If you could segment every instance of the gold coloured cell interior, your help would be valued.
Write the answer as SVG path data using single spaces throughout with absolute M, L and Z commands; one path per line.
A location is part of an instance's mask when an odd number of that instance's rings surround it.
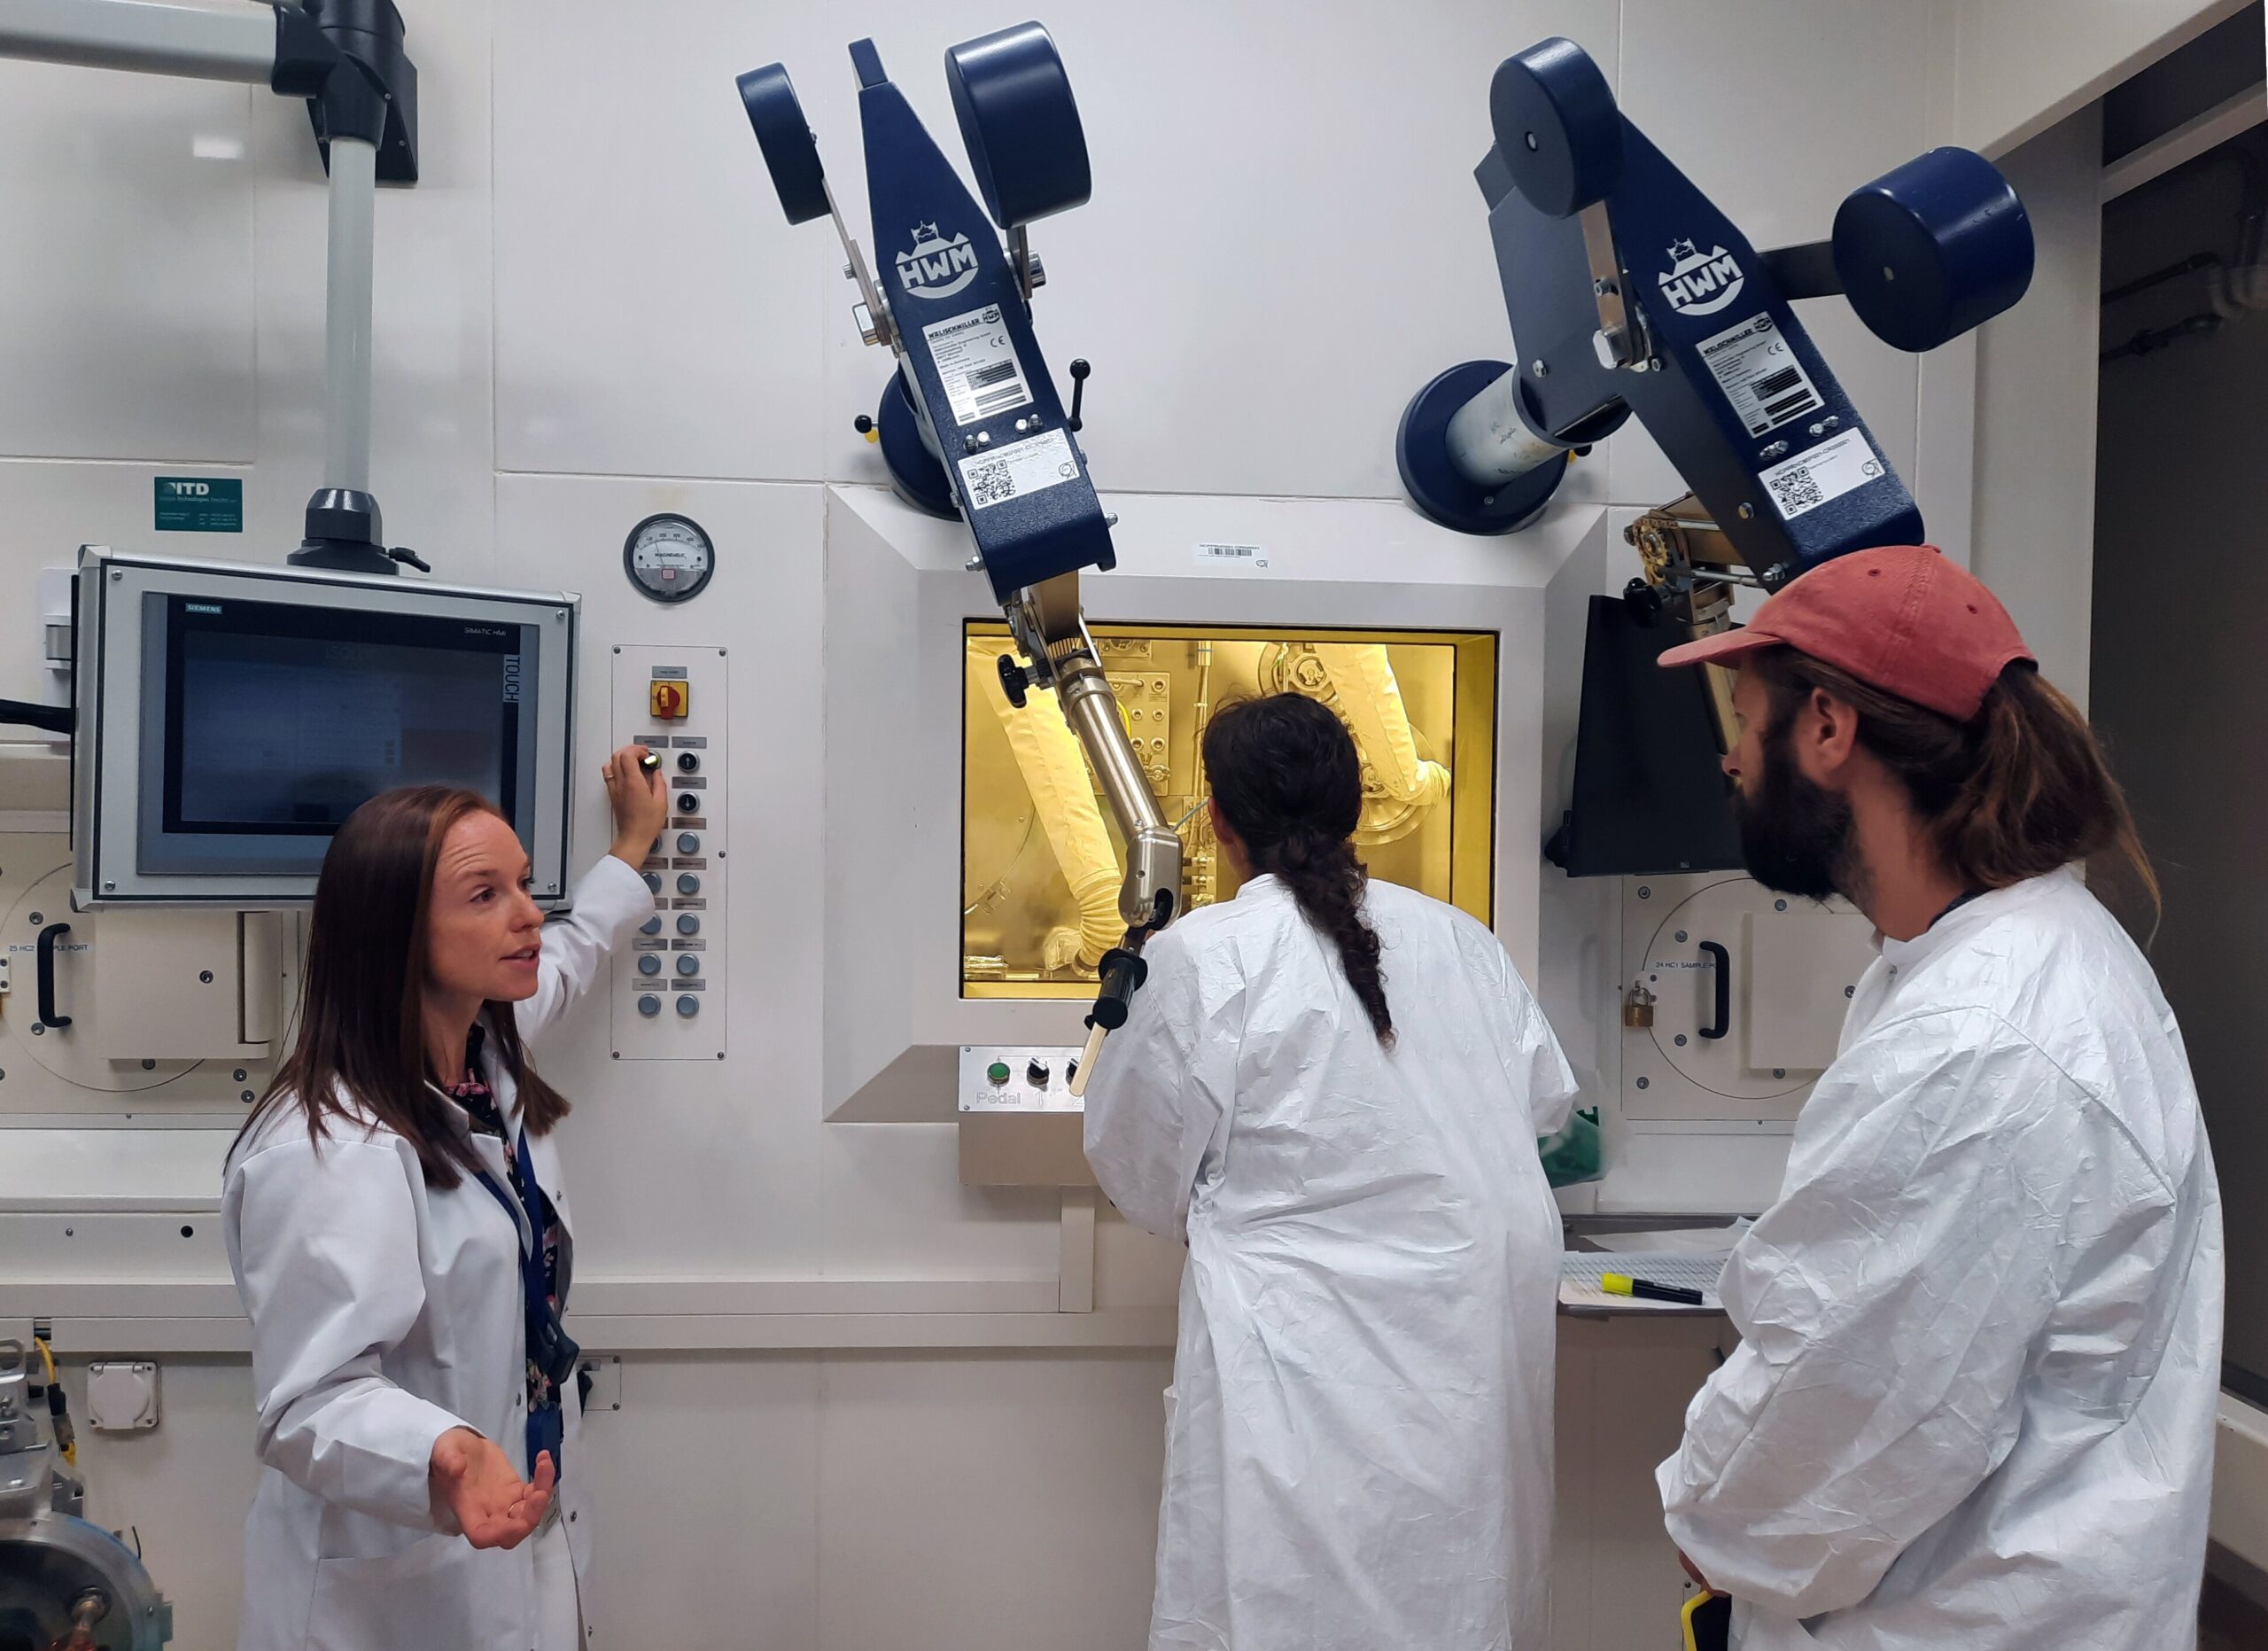
M 1492 921 L 1497 639 L 1494 633 L 1128 624 L 1091 627 L 1130 741 L 1169 822 L 1177 822 L 1184 845 L 1183 910 L 1234 897 L 1239 884 L 1209 830 L 1200 749 L 1205 727 L 1216 709 L 1238 699 L 1290 690 L 1330 705 L 1348 724 L 1362 756 L 1364 797 L 1355 842 L 1371 875 L 1453 903 L 1485 923 Z M 1125 932 L 1117 905 L 1125 850 L 1084 752 L 1048 689 L 1032 689 L 1020 711 L 1006 699 L 996 661 L 1014 649 L 1005 624 L 975 619 L 966 623 L 963 723 L 961 995 L 966 998 L 1084 998 L 1094 992 L 1099 959 Z

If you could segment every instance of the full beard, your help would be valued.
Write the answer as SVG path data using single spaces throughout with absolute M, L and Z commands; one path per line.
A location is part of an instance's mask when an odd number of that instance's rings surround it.
M 1764 769 L 1754 792 L 1738 797 L 1737 810 L 1744 861 L 1751 877 L 1775 892 L 1821 901 L 1840 892 L 1855 898 L 1860 892 L 1852 886 L 1860 866 L 1853 838 L 1853 813 L 1848 799 L 1811 783 L 1797 769 L 1790 728 L 1774 728 L 1763 741 Z

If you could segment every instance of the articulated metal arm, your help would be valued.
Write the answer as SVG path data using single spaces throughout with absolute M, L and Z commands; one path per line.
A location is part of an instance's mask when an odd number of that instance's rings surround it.
M 1022 593 L 1006 609 L 1012 631 L 1029 662 L 1031 681 L 1055 689 L 1064 717 L 1082 744 L 1127 845 L 1128 862 L 1119 907 L 1131 938 L 1167 925 L 1177 913 L 1182 852 L 1181 837 L 1166 822 L 1132 746 L 1078 604 L 1077 574 L 1069 572 Z
M 1166 822 L 1135 752 L 1080 609 L 1076 572 L 1024 590 L 1006 608 L 1010 627 L 1029 663 L 1024 674 L 1032 682 L 1054 688 L 1063 713 L 1094 769 L 1127 849 L 1127 867 L 1120 894 L 1120 914 L 1128 927 L 1123 941 L 1101 960 L 1099 991 L 1089 1018 L 1090 1036 L 1069 1082 L 1072 1094 L 1083 1096 L 1105 1036 L 1124 1024 L 1130 1000 L 1147 975 L 1141 954 L 1149 934 L 1169 925 L 1178 913 L 1184 847 L 1177 833 Z
M 951 48 L 946 73 L 983 205 L 980 207 L 866 40 L 850 46 L 864 134 L 874 266 L 841 219 L 803 108 L 782 65 L 767 65 L 738 77 L 740 95 L 790 222 L 830 219 L 842 243 L 863 338 L 891 349 L 897 370 L 874 417 L 859 424 L 877 437 L 895 488 L 916 507 L 963 521 L 1025 663 L 1002 660 L 1002 687 L 1018 707 L 1029 685 L 1050 687 L 1093 770 L 1127 848 L 1119 905 L 1126 938 L 1103 959 L 1091 1042 L 1073 1086 L 1082 1091 L 1103 1033 L 1124 1023 L 1128 1000 L 1143 980 L 1140 952 L 1148 935 L 1173 921 L 1180 899 L 1182 841 L 1161 813 L 1080 611 L 1078 573 L 1116 563 L 1106 516 L 1031 326 L 1030 297 L 1045 277 L 1029 245 L 1028 223 L 1085 201 L 1091 184 L 1084 135 L 1055 46 L 1038 24 L 1026 24 Z

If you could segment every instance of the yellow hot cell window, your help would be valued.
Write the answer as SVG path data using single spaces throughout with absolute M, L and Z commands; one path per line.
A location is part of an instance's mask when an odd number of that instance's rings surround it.
M 1208 829 L 1200 749 L 1204 725 L 1217 706 L 1279 690 L 1306 694 L 1332 706 L 1348 723 L 1363 759 L 1364 806 L 1355 841 L 1372 876 L 1412 887 L 1491 922 L 1495 796 L 1496 636 L 1490 633 L 1099 624 L 1091 627 L 1130 736 L 1169 822 L 1177 822 L 1184 845 L 1184 910 L 1233 897 L 1239 885 Z M 1124 848 L 1084 755 L 1049 691 L 1033 689 L 1021 712 L 1006 702 L 995 661 L 1014 647 L 1004 624 L 968 621 L 964 642 L 962 996 L 975 998 L 1084 997 L 1093 991 L 1099 955 L 1123 935 L 1117 903 Z

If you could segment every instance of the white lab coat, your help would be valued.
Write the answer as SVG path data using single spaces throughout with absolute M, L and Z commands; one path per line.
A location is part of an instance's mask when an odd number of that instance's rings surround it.
M 1837 1056 L 1800 1114 L 1782 1196 L 1736 1247 L 1720 1292 L 1744 1343 L 1690 1404 L 1682 1449 L 1658 1472 L 1670 1535 L 1736 1603 L 1736 1644 L 1754 1651 L 1824 1646 L 1841 1651 L 2186 1651 L 2193 1645 L 2208 1518 L 2224 1304 L 2218 1186 L 2179 1029 L 2143 957 L 2070 869 L 1976 899 L 1911 942 L 1887 941 L 1853 996 Z
M 1383 1052 L 1328 940 L 1309 925 L 1280 881 L 1262 876 L 1231 902 L 1195 911 L 1150 943 L 1148 982 L 1102 1053 L 1086 1100 L 1085 1147 L 1102 1188 L 1131 1222 L 1187 1241 L 1150 1643 L 1154 1651 L 1492 1651 L 1545 1647 L 1550 1528 L 1554 1334 L 1561 1231 L 1535 1143 L 1563 1125 L 1575 1085 L 1550 1029 L 1500 944 L 1487 928 L 1449 907 L 1392 884 L 1372 884 L 1366 911 L 1379 933 L 1398 1047 Z
M 331 1120 L 327 1140 L 313 1145 L 297 1108 L 275 1112 L 232 1155 L 224 1177 L 223 1220 L 228 1253 L 251 1322 L 261 1476 L 248 1522 L 240 1651 L 571 1650 L 547 1641 L 540 1623 L 576 1620 L 571 1600 L 539 1600 L 539 1573 L 555 1593 L 587 1574 L 591 1523 L 575 1383 L 568 1382 L 557 1521 L 514 1550 L 473 1550 L 429 1490 L 430 1452 L 441 1432 L 462 1424 L 496 1441 L 525 1475 L 524 1308 L 517 1256 L 527 1227 L 471 1176 L 449 1191 L 426 1187 L 415 1152 L 391 1130 Z M 575 888 L 572 915 L 544 928 L 537 993 L 516 1008 L 521 1035 L 532 1040 L 603 974 L 607 953 L 652 911 L 652 897 L 638 872 L 607 857 Z M 530 1160 L 563 1227 L 572 1227 L 554 1136 L 530 1136 Z M 493 1063 L 485 1076 L 507 1119 L 518 1116 L 513 1080 Z M 494 1176 L 509 1187 L 500 1142 L 473 1138 Z M 571 1273 L 571 1236 L 561 1244 L 562 1288 Z

